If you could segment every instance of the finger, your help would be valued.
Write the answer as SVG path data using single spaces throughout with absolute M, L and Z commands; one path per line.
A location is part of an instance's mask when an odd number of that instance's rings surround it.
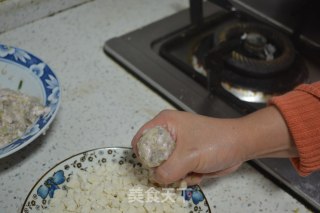
M 158 167 L 154 169 L 154 180 L 159 183 L 162 184 L 170 184 L 182 179 L 186 177 L 188 173 L 189 173 L 194 170 L 198 162 L 197 161 L 197 156 L 196 152 L 183 153 L 179 153 L 179 145 L 181 144 L 177 144 L 177 146 L 171 155 L 163 164 Z

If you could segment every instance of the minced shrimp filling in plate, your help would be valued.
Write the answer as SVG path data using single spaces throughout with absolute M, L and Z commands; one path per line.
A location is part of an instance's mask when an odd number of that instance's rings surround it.
M 49 110 L 41 104 L 39 99 L 31 96 L 29 96 L 20 92 L 9 89 L 0 89 L 0 146 L 10 143 L 15 140 L 22 136 L 31 125 L 37 120 L 39 116 L 43 115 Z

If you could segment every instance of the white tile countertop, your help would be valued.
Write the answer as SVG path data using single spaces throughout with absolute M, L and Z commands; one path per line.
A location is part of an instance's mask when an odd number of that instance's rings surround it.
M 0 33 L 23 25 L 47 16 L 52 15 L 58 12 L 69 8 L 74 7 L 85 2 L 90 1 L 91 0 L 0 0 Z
M 129 147 L 131 139 L 140 126 L 154 116 L 163 109 L 174 108 L 105 55 L 102 49 L 104 42 L 113 37 L 118 36 L 174 13 L 188 6 L 186 0 L 95 0 L 36 21 L 0 34 L 0 42 L 27 50 L 45 61 L 55 72 L 58 76 L 62 87 L 62 100 L 61 107 L 56 118 L 46 134 L 15 154 L 0 160 L 0 212 L 8 213 L 19 212 L 24 201 L 29 191 L 38 179 L 50 168 L 65 158 L 83 151 L 103 147 L 122 146 Z M 309 212 L 306 208 L 292 197 L 249 166 L 245 164 L 240 170 L 228 176 L 206 182 L 202 187 L 213 212 Z

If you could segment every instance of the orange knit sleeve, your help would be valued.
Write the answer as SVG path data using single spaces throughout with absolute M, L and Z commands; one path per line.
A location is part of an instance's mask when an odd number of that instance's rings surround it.
M 306 176 L 313 172 L 313 171 L 320 170 L 320 82 L 310 84 L 303 84 L 299 86 L 292 91 L 280 96 L 275 97 L 271 99 L 270 104 L 276 106 L 281 113 L 286 122 L 286 123 L 298 150 L 299 156 L 300 157 L 291 159 L 293 164 L 301 176 Z

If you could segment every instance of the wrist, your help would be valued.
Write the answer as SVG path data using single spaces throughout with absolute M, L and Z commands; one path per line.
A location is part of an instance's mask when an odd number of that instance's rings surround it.
M 271 106 L 255 112 L 244 117 L 239 119 L 241 127 L 241 133 L 240 140 L 243 145 L 244 150 L 246 158 L 246 160 L 250 160 L 258 158 L 282 158 L 297 157 L 298 155 L 296 148 L 286 124 L 281 114 L 275 107 Z

